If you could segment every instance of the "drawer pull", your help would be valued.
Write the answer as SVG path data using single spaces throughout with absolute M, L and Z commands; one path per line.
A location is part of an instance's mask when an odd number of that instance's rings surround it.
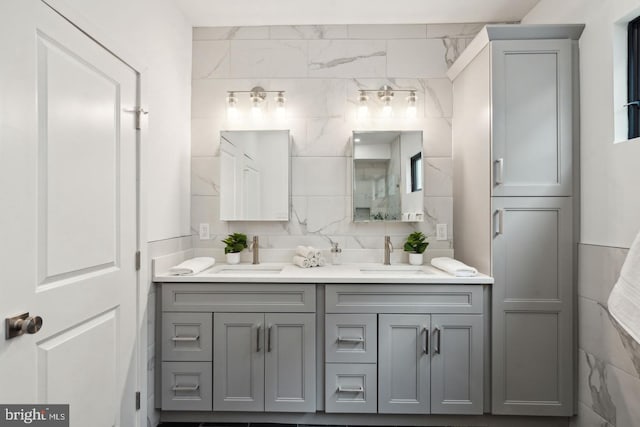
M 190 342 L 199 340 L 199 335 L 195 335 L 197 336 L 175 336 L 171 338 L 172 341 L 177 342 Z
M 337 341 L 340 342 L 351 342 L 360 343 L 365 342 L 365 339 L 362 337 L 346 337 L 338 336 Z
M 338 386 L 337 388 L 337 392 L 342 393 L 360 393 L 364 392 L 364 387 L 362 386 L 348 387 Z
M 172 388 L 173 391 L 196 391 L 199 389 L 199 385 L 187 386 L 186 386 L 177 385 Z

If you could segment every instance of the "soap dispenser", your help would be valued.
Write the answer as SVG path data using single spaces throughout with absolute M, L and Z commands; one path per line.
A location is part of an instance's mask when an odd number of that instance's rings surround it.
M 342 249 L 338 247 L 338 242 L 332 242 L 331 255 L 331 261 L 333 265 L 337 265 L 341 264 L 341 255 Z

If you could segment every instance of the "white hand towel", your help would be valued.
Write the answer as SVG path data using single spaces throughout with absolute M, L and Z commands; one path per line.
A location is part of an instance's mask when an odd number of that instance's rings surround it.
M 310 268 L 311 264 L 308 258 L 301 256 L 297 255 L 293 257 L 293 264 L 294 264 L 302 268 Z
M 477 269 L 469 266 L 461 262 L 448 257 L 436 257 L 431 260 L 431 264 L 435 267 L 457 277 L 471 277 L 477 275 Z
M 319 258 L 315 257 L 317 256 L 313 256 L 309 258 L 308 258 L 310 262 L 311 267 L 317 267 L 319 264 Z
M 180 264 L 169 269 L 169 274 L 174 275 L 190 275 L 197 274 L 211 267 L 215 264 L 215 259 L 212 257 L 198 257 L 185 261 Z
M 296 255 L 298 255 L 307 258 L 311 258 L 314 254 L 314 249 L 311 247 L 305 246 L 301 246 L 301 245 L 296 247 Z
M 611 293 L 608 300 L 608 308 L 610 313 L 627 332 L 638 342 L 640 342 L 640 232 L 636 237 L 629 251 L 626 259 L 621 269 L 620 276 Z

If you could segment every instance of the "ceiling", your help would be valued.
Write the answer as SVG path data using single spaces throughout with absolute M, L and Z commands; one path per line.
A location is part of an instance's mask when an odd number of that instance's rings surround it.
M 540 0 L 354 0 L 172 0 L 194 27 L 209 26 L 301 25 L 364 24 L 460 23 L 485 22 L 509 22 L 520 21 Z

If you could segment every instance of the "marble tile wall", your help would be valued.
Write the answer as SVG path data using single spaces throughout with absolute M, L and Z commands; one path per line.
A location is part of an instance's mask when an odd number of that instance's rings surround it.
M 607 308 L 608 297 L 617 279 L 628 249 L 581 244 L 579 248 L 579 269 L 578 308 L 579 315 L 578 388 L 578 415 L 571 424 L 576 427 L 640 427 L 640 407 L 639 403 L 640 389 L 640 344 L 634 341 L 616 322 L 609 314 Z
M 447 223 L 449 231 L 447 241 L 437 241 L 433 238 L 428 252 L 452 255 L 452 179 L 451 140 L 452 86 L 446 76 L 447 69 L 481 28 L 482 24 L 432 24 L 426 25 L 355 25 L 195 28 L 193 34 L 192 134 L 192 230 L 195 246 L 202 252 L 222 253 L 220 238 L 235 231 L 260 235 L 263 256 L 267 256 L 270 249 L 286 250 L 302 244 L 328 249 L 334 241 L 347 251 L 365 252 L 381 259 L 382 235 L 389 234 L 395 247 L 400 248 L 407 234 L 417 229 L 434 237 L 436 223 Z M 424 206 L 427 220 L 420 224 L 356 224 L 351 221 L 351 145 L 349 140 L 352 130 L 397 130 L 423 130 L 425 163 Z M 219 130 L 264 129 L 290 128 L 293 140 L 292 165 L 291 221 L 272 223 L 223 222 L 219 220 Z M 288 117 L 280 122 L 269 119 L 258 123 L 249 117 L 236 121 L 227 120 L 225 98 L 228 90 L 249 90 L 258 84 L 268 90 L 286 90 Z M 402 117 L 384 118 L 372 109 L 371 118 L 359 122 L 356 113 L 358 89 L 376 89 L 385 84 L 398 88 L 418 89 L 418 117 L 412 121 Z M 197 231 L 199 223 L 210 223 L 212 236 L 210 240 L 199 240 Z M 248 102 L 240 98 L 240 109 L 248 112 Z M 407 256 L 398 249 L 394 255 L 399 260 Z M 267 102 L 267 112 L 274 107 Z

